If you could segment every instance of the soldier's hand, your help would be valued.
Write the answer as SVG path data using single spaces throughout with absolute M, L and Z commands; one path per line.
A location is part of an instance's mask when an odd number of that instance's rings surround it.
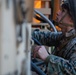
M 36 46 L 34 50 L 35 55 L 37 55 L 38 54 L 41 59 L 44 60 L 50 55 L 48 53 L 44 46 Z

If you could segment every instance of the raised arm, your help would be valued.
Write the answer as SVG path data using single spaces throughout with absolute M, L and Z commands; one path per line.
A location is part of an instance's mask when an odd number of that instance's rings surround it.
M 46 32 L 42 31 L 44 32 L 40 31 L 35 31 L 32 33 L 32 37 L 33 37 L 39 41 L 39 43 L 40 41 L 42 45 L 50 46 L 54 46 L 58 45 L 59 39 L 60 41 L 63 37 L 63 36 L 61 32 L 55 33 L 56 32 L 44 31 Z

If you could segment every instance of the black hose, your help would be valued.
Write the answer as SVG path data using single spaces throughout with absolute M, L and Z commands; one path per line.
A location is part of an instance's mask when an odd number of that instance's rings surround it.
M 36 39 L 32 37 L 32 38 L 36 44 L 41 46 L 42 44 Z
M 46 21 L 42 18 L 38 16 L 35 14 L 34 18 L 35 18 L 40 21 L 44 23 L 46 23 Z
M 38 67 L 31 61 L 31 65 L 32 69 L 34 69 L 35 72 L 40 75 L 47 75 Z
M 57 32 L 56 28 L 55 28 L 53 23 L 46 17 L 40 12 L 35 9 L 34 11 L 38 14 L 43 18 L 44 18 L 44 19 L 48 24 L 49 22 L 49 25 L 53 28 L 56 33 L 57 33 Z

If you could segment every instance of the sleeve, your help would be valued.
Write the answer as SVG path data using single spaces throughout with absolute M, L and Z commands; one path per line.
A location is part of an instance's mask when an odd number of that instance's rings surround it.
M 69 62 L 69 61 L 57 56 L 50 54 L 52 55 L 50 55 L 46 58 L 45 63 L 49 64 L 48 65 L 48 75 L 51 75 L 49 74 L 54 75 L 76 75 L 76 72 L 73 64 Z
M 32 33 L 32 37 L 33 37 L 39 41 L 42 45 L 50 46 L 54 46 L 58 45 L 59 39 L 60 41 L 63 37 L 63 34 L 60 32 L 57 33 L 48 31 L 44 32 L 39 31 L 35 31 Z

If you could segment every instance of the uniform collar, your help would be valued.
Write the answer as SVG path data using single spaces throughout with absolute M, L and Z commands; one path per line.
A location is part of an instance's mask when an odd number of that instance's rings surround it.
M 65 36 L 68 37 L 75 36 L 76 34 L 74 29 L 69 30 L 71 31 L 66 32 Z

